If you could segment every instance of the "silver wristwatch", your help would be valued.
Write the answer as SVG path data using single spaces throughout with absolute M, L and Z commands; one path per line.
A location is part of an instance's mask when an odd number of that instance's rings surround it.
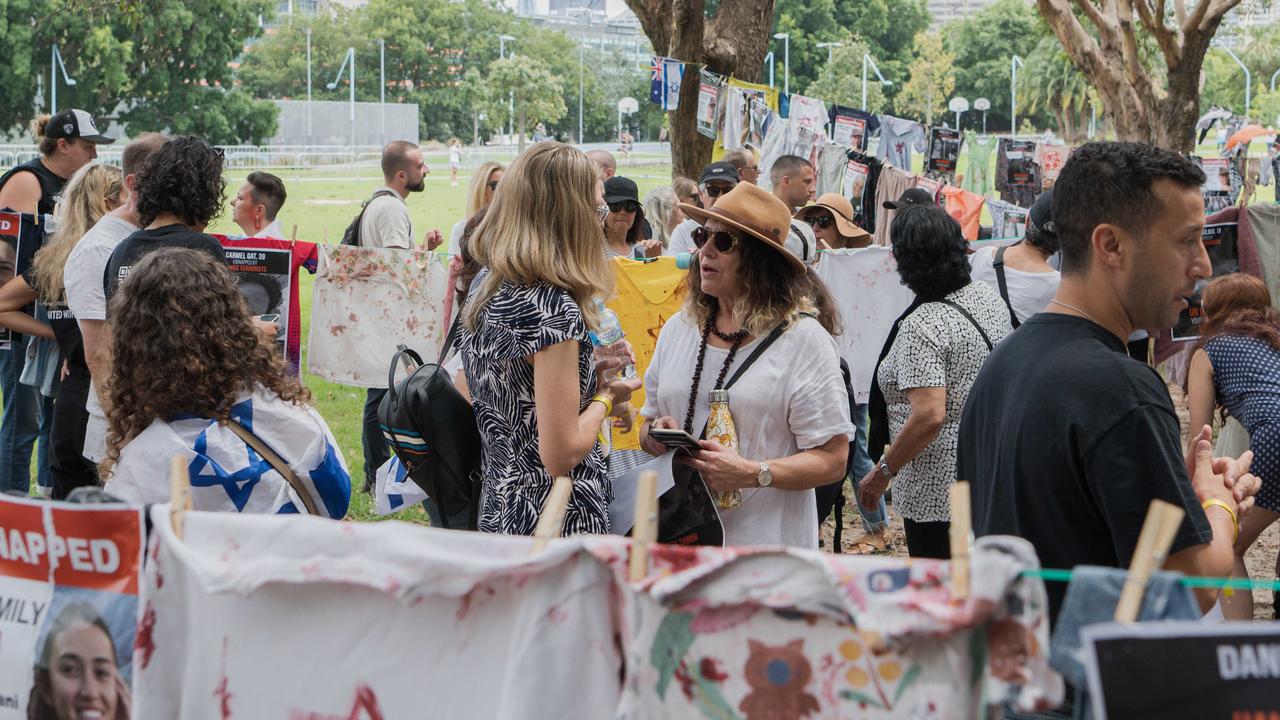
M 773 481 L 773 477 L 767 462 L 760 462 L 756 478 L 759 487 L 769 487 Z
M 891 480 L 895 477 L 896 473 L 890 470 L 890 468 L 887 462 L 887 458 L 882 456 L 881 460 L 879 462 L 878 467 L 881 472 L 887 479 Z

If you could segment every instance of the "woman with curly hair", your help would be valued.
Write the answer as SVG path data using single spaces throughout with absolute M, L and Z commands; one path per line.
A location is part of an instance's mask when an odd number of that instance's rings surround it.
M 902 282 L 918 297 L 893 326 L 880 357 L 870 398 L 871 429 L 869 447 L 873 459 L 881 454 L 885 416 L 891 447 L 878 458 L 878 465 L 860 481 L 859 498 L 863 508 L 874 509 L 892 482 L 894 508 L 903 518 L 910 557 L 949 558 L 949 489 L 956 479 L 957 447 L 961 412 L 977 374 L 995 344 L 1012 332 L 1009 315 L 999 294 L 983 281 L 972 281 L 960 224 L 938 206 L 910 205 L 899 210 L 890 227 L 892 250 Z
M 89 164 L 78 170 L 67 185 L 57 209 L 57 229 L 35 256 L 32 267 L 0 288 L 0 325 L 21 333 L 55 340 L 67 372 L 58 386 L 53 406 L 50 467 L 53 499 L 63 499 L 76 487 L 97 484 L 96 469 L 82 455 L 88 418 L 86 402 L 89 391 L 90 375 L 84 352 L 82 336 L 76 318 L 67 306 L 63 276 L 67 258 L 80 240 L 102 217 L 120 206 L 123 185 L 121 170 L 112 166 Z M 48 325 L 25 313 L 21 309 L 38 299 L 47 307 Z
M 166 470 L 176 454 L 184 458 L 191 479 L 193 506 L 198 510 L 265 513 L 314 512 L 334 518 L 344 517 L 350 500 L 350 479 L 346 463 L 325 421 L 311 405 L 309 392 L 283 371 L 283 359 L 253 326 L 246 304 L 225 264 L 206 253 L 180 247 L 154 250 L 134 266 L 111 305 L 112 351 L 107 458 L 103 465 L 107 491 L 131 503 L 163 502 L 170 496 Z
M 221 262 L 226 259 L 221 244 L 202 230 L 224 209 L 225 183 L 223 175 L 223 151 L 209 145 L 197 136 L 173 137 L 148 159 L 137 175 L 138 212 L 141 229 L 126 237 L 115 249 L 108 264 L 104 282 L 107 299 L 111 298 L 132 267 L 146 254 L 163 247 L 183 247 L 204 251 Z
M 1187 381 L 1187 397 L 1191 429 L 1210 425 L 1215 408 L 1239 421 L 1249 433 L 1251 449 L 1254 455 L 1251 470 L 1262 482 L 1253 510 L 1240 519 L 1232 576 L 1249 578 L 1243 556 L 1262 533 L 1280 517 L 1280 312 L 1274 308 L 1266 285 L 1261 279 L 1237 272 L 1214 279 L 1202 292 L 1204 320 L 1192 354 Z M 1253 601 L 1250 589 L 1222 599 L 1223 614 L 1230 620 L 1253 620 Z

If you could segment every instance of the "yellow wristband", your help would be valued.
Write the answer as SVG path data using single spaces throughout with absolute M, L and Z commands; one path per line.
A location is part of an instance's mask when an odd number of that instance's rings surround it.
M 598 402 L 605 406 L 606 412 L 606 417 L 610 417 L 613 409 L 613 404 L 611 400 L 605 396 L 598 394 L 592 398 L 591 402 Z
M 1202 508 L 1206 510 L 1211 507 L 1219 507 L 1225 510 L 1229 515 L 1233 522 L 1234 529 L 1233 546 L 1238 538 L 1239 532 L 1239 527 L 1236 510 L 1226 503 L 1217 499 L 1210 499 L 1202 502 Z

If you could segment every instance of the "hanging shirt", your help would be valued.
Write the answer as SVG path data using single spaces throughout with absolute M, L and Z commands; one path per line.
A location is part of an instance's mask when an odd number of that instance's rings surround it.
M 699 83 L 698 104 L 696 114 L 697 131 L 701 134 L 714 140 L 717 136 L 718 120 L 722 103 L 724 84 L 724 77 L 703 69 L 699 69 Z
M 849 148 L 829 141 L 818 153 L 816 194 L 820 196 L 825 193 L 834 192 L 841 193 L 843 188 L 843 178 L 848 161 L 847 156 Z
M 881 135 L 877 157 L 900 168 L 911 170 L 912 149 L 921 152 L 926 151 L 926 138 L 924 128 L 916 121 L 885 115 L 880 115 Z
M 988 209 L 993 219 L 992 234 L 992 239 L 1021 239 L 1025 236 L 1025 232 L 1028 215 L 1028 210 L 994 198 L 987 201 Z
M 803 127 L 815 132 L 825 134 L 826 126 L 828 119 L 828 110 L 824 102 L 818 99 L 795 94 L 790 96 L 790 107 L 787 119 L 790 123 Z
M 749 83 L 730 77 L 724 89 L 722 108 L 724 118 L 723 127 L 713 146 L 712 159 L 717 160 L 722 158 L 726 150 L 741 148 L 746 141 L 749 124 L 747 97 L 748 93 L 764 100 L 766 106 L 775 112 L 779 111 L 779 91 L 766 85 Z
M 854 150 L 847 153 L 848 161 L 846 165 L 841 193 L 850 200 L 854 210 L 853 223 L 874 234 L 876 227 L 877 211 L 875 203 L 879 178 L 883 164 L 877 159 Z
M 856 402 L 862 405 L 868 403 L 871 383 L 877 359 L 894 321 L 912 302 L 915 293 L 901 283 L 891 249 L 874 245 L 866 248 L 824 251 L 814 270 L 825 283 L 834 299 L 842 321 L 843 333 L 835 338 L 841 355 L 849 366 Z
M 979 135 L 971 130 L 965 134 L 965 144 L 968 148 L 968 164 L 963 183 L 963 188 L 980 195 L 987 195 L 992 189 L 990 179 L 991 167 L 991 155 L 997 144 L 993 137 L 985 135 Z
M 864 111 L 833 104 L 828 111 L 829 128 L 831 133 L 830 137 L 834 142 L 846 145 L 860 152 L 866 152 L 869 139 L 878 133 L 880 126 L 879 116 Z
M 905 190 L 915 186 L 916 176 L 895 166 L 890 165 L 882 168 L 877 185 L 873 210 L 876 214 L 875 229 L 873 235 L 877 245 L 890 246 L 890 225 L 897 211 L 882 206 L 885 201 L 897 200 Z
M 1041 185 L 1038 174 L 1039 168 L 1034 162 L 1035 142 L 1000 138 L 998 148 L 995 187 L 1003 200 L 1021 207 L 1031 207 L 1039 193 Z
M 921 175 L 916 177 L 915 187 L 925 190 L 934 202 L 938 202 L 940 193 L 943 187 L 943 183 L 933 179 Z
M 928 151 L 925 165 L 927 170 L 948 175 L 954 175 L 958 168 L 961 145 L 961 136 L 958 130 L 944 127 L 935 127 L 930 129 Z
M 973 241 L 978 239 L 982 212 L 986 199 L 982 196 L 956 187 L 946 186 L 940 190 L 947 212 L 961 224 L 962 233 L 966 240 Z
M 285 351 L 286 360 L 291 374 L 299 375 L 301 356 L 301 308 L 298 275 L 302 267 L 312 274 L 316 272 L 318 261 L 317 245 L 313 243 L 278 239 L 256 238 L 233 239 L 222 236 L 214 236 L 219 239 L 224 248 L 238 248 L 242 247 L 265 248 L 290 251 L 289 291 Z
M 1036 164 L 1040 169 L 1042 188 L 1047 190 L 1053 185 L 1071 153 L 1071 147 L 1067 145 L 1060 145 L 1041 143 L 1036 146 L 1033 157 Z
M 425 356 L 434 356 L 443 342 L 444 313 L 443 306 L 448 280 L 448 269 L 434 252 L 341 246 L 319 246 L 319 261 L 312 302 L 312 313 L 308 345 L 308 371 L 336 383 L 367 388 L 386 388 L 389 362 L 401 342 Z

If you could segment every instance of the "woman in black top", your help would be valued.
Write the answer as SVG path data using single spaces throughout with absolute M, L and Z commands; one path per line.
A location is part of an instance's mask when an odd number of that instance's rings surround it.
M 57 391 L 50 434 L 52 449 L 50 464 L 54 499 L 63 499 L 74 488 L 98 483 L 95 467 L 82 456 L 88 414 L 86 408 L 90 376 L 83 349 L 83 342 L 76 319 L 67 306 L 63 282 L 63 268 L 69 255 L 82 236 L 106 214 L 121 204 L 122 176 L 119 168 L 92 163 L 80 169 L 72 178 L 58 207 L 58 227 L 43 248 L 38 251 L 31 267 L 0 288 L 0 325 L 14 331 L 55 339 L 64 362 L 65 375 Z M 51 323 L 47 326 L 21 310 L 38 299 L 46 306 Z
M 78 169 L 97 159 L 97 144 L 108 144 L 115 141 L 99 133 L 92 117 L 84 111 L 71 109 L 63 111 L 53 116 L 41 115 L 32 122 L 31 129 L 39 144 L 40 157 L 14 167 L 0 177 L 0 208 L 28 214 L 51 214 L 63 187 Z

